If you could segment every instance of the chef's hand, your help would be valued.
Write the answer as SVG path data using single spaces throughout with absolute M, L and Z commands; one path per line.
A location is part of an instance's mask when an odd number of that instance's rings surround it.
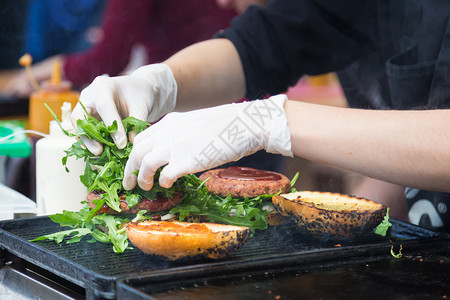
M 105 125 L 109 126 L 117 120 L 118 128 L 117 132 L 113 133 L 112 137 L 116 145 L 121 149 L 125 147 L 127 143 L 127 138 L 121 120 L 127 117 L 132 116 L 138 119 L 153 122 L 174 109 L 176 103 L 177 85 L 171 70 L 166 64 L 154 64 L 141 67 L 129 75 L 125 76 L 110 77 L 106 76 L 99 76 L 86 88 L 81 92 L 80 101 L 85 107 L 88 113 L 95 117 L 104 121 Z M 103 150 L 102 145 L 96 141 L 83 137 L 82 140 L 92 154 L 99 155 Z M 76 120 L 85 118 L 85 112 L 78 102 L 72 113 L 72 121 L 76 126 Z M 132 135 L 128 137 L 133 140 L 134 136 Z
M 187 174 L 194 173 L 209 169 L 231 161 L 234 161 L 263 149 L 270 153 L 277 153 L 287 156 L 292 156 L 290 134 L 283 105 L 287 97 L 283 95 L 278 95 L 265 100 L 258 100 L 236 104 L 231 104 L 183 113 L 170 113 L 161 120 L 136 136 L 133 148 L 125 168 L 123 184 L 124 188 L 129 190 L 135 187 L 137 182 L 143 190 L 149 190 L 153 185 L 153 177 L 157 169 L 165 165 L 159 177 L 159 182 L 162 187 L 170 188 L 177 178 Z M 138 169 L 138 177 L 134 174 Z

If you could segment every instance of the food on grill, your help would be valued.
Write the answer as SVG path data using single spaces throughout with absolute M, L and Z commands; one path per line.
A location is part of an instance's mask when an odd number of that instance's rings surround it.
M 272 200 L 275 208 L 278 212 L 294 221 L 300 231 L 305 232 L 316 238 L 328 237 L 331 238 L 354 238 L 370 232 L 381 223 L 386 213 L 387 208 L 381 204 L 365 199 L 334 193 L 312 192 L 298 192 L 274 196 Z
M 291 189 L 290 180 L 282 174 L 274 172 L 245 167 L 229 167 L 225 169 L 218 169 L 210 170 L 200 175 L 200 180 L 207 180 L 205 184 L 211 193 L 225 197 L 229 195 L 236 198 L 245 198 L 243 197 L 253 198 L 262 195 L 268 195 L 287 192 Z M 266 216 L 268 225 L 274 226 L 284 222 L 284 218 L 276 212 L 272 205 L 268 204 L 263 208 L 269 212 Z
M 275 194 L 281 191 L 283 193 L 288 192 L 290 188 L 290 180 L 285 176 L 279 173 L 243 167 L 231 167 L 224 169 L 216 169 L 205 172 L 199 178 L 203 180 L 210 178 L 206 183 L 206 185 L 211 193 L 223 196 L 227 196 L 230 194 L 234 197 L 238 198 L 247 197 L 252 198 L 264 194 Z
M 139 201 L 136 205 L 130 208 L 126 199 L 125 193 L 119 193 L 120 201 L 120 209 L 122 214 L 135 214 L 142 210 L 147 210 L 148 213 L 159 212 L 171 209 L 182 201 L 183 197 L 183 192 L 174 192 L 171 198 L 160 195 L 156 196 L 155 199 L 148 199 L 144 198 Z M 94 191 L 87 194 L 87 200 L 93 210 L 96 206 L 92 201 L 100 198 L 101 193 Z M 100 210 L 99 213 L 118 214 L 120 213 L 111 208 L 105 203 Z
M 225 257 L 231 252 L 240 247 L 245 242 L 251 230 L 247 227 L 209 223 L 198 223 L 155 221 L 144 221 L 142 222 L 135 222 L 128 224 L 126 231 L 129 239 L 135 246 L 147 254 L 163 256 L 170 260 L 176 260 L 188 257 L 198 257 L 216 259 Z
M 66 242 L 81 241 L 82 236 L 90 236 L 93 240 L 113 244 L 113 250 L 118 253 L 124 252 L 128 247 L 128 239 L 123 228 L 130 220 L 173 220 L 198 222 L 202 221 L 245 226 L 253 230 L 263 230 L 267 228 L 266 215 L 273 210 L 271 199 L 272 195 L 259 195 L 253 199 L 224 197 L 211 194 L 203 182 L 195 174 L 188 174 L 181 177 L 168 189 L 161 187 L 158 182 L 162 168 L 158 169 L 154 175 L 154 185 L 150 191 L 143 190 L 138 186 L 128 191 L 123 188 L 122 183 L 126 163 L 132 150 L 133 144 L 129 141 L 124 149 L 118 149 L 111 136 L 117 129 L 118 124 L 114 123 L 109 126 L 93 117 L 85 109 L 86 119 L 77 120 L 77 132 L 73 134 L 65 131 L 55 115 L 51 113 L 66 135 L 78 137 L 77 141 L 66 151 L 66 155 L 62 161 L 68 172 L 67 159 L 74 156 L 85 161 L 86 165 L 84 174 L 80 176 L 80 180 L 90 193 L 87 198 L 87 205 L 77 212 L 65 210 L 61 213 L 50 216 L 53 221 L 63 226 L 70 226 L 71 229 L 40 237 L 34 240 L 50 239 L 59 243 L 63 241 L 65 237 L 73 237 Z M 150 124 L 132 117 L 128 117 L 121 122 L 127 133 L 132 131 L 138 133 L 146 129 Z M 91 140 L 95 140 L 101 143 L 104 151 L 98 156 L 89 152 L 83 144 L 83 136 Z M 254 176 L 267 176 L 267 172 L 255 171 L 252 176 L 246 178 L 247 181 L 264 181 L 268 179 Z M 282 186 L 289 187 L 289 181 L 285 177 L 275 173 L 270 173 L 269 177 L 282 178 Z M 261 190 L 260 193 L 275 193 L 282 188 L 278 187 L 274 190 Z M 279 222 L 280 216 L 270 215 L 269 222 L 274 221 Z

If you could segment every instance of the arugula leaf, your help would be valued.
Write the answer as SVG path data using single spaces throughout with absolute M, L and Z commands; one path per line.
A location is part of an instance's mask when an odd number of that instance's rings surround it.
M 291 188 L 294 188 L 294 186 L 299 177 L 299 172 L 297 172 L 294 176 L 292 180 L 291 179 L 290 184 Z
M 389 212 L 390 208 L 388 206 L 386 213 L 386 214 L 382 222 L 376 227 L 375 232 L 377 234 L 382 236 L 386 236 L 388 230 L 392 225 L 389 220 Z
M 104 243 L 109 243 L 113 244 L 113 251 L 120 254 L 131 247 L 128 247 L 128 242 L 125 230 L 121 228 L 125 223 L 129 221 L 127 218 L 106 214 L 104 213 L 93 216 L 91 216 L 92 211 L 88 205 L 78 212 L 73 212 L 64 210 L 63 213 L 52 215 L 50 217 L 54 222 L 58 223 L 62 226 L 69 226 L 74 228 L 42 236 L 30 241 L 54 240 L 57 243 L 61 243 L 65 238 L 70 237 L 66 242 L 71 243 L 80 242 L 83 237 L 90 236 L 95 240 Z M 97 201 L 96 203 L 98 208 L 101 208 L 103 201 Z M 99 228 L 107 228 L 103 231 L 99 230 Z
M 77 228 L 75 229 L 67 230 L 58 232 L 51 234 L 45 235 L 32 240 L 31 241 L 31 242 L 43 240 L 47 240 L 46 239 L 55 241 L 58 244 L 62 242 L 65 237 L 74 235 L 72 239 L 68 241 L 68 243 L 76 240 L 78 241 L 84 236 L 91 233 L 91 230 L 87 228 Z
M 146 129 L 149 125 L 149 124 L 138 119 L 133 117 L 128 117 L 122 121 L 123 125 L 127 132 L 134 130 L 137 134 L 138 133 Z
M 130 222 L 135 222 L 144 220 L 146 219 L 145 215 L 147 212 L 147 210 L 143 210 L 139 211 L 136 215 L 136 217 Z
M 135 207 L 140 201 L 141 200 L 141 196 L 136 194 L 133 194 L 128 191 L 127 190 L 125 198 L 129 208 Z
M 397 259 L 401 258 L 402 256 L 402 246 L 400 243 L 400 246 L 398 254 L 395 254 L 395 253 L 393 249 L 393 245 L 391 245 L 391 249 L 390 252 L 393 257 Z
M 121 225 L 124 223 L 123 220 L 112 215 L 106 214 L 101 214 L 95 217 L 95 222 L 98 222 L 99 225 L 106 225 L 108 232 L 109 241 L 113 244 L 113 251 L 117 253 L 122 253 L 128 248 L 128 239 L 126 233 L 125 228 L 121 229 Z
M 101 127 L 96 126 L 87 120 L 85 119 L 78 119 L 77 122 L 77 129 L 76 134 L 79 135 L 84 135 L 88 137 L 88 138 L 92 140 L 93 139 L 98 141 L 109 146 L 114 146 L 114 143 L 111 142 L 107 140 L 101 135 L 99 131 L 103 130 L 102 129 Z M 105 124 L 103 126 L 106 128 Z
M 85 170 L 83 175 L 80 175 L 80 180 L 82 184 L 86 187 L 89 187 L 93 185 L 95 181 L 96 175 L 90 164 L 87 163 L 85 167 Z

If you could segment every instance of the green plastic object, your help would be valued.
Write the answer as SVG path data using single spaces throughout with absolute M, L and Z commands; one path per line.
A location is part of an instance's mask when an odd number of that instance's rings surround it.
M 31 154 L 31 146 L 29 141 L 24 131 L 23 122 L 15 120 L 8 120 L 6 121 L 0 121 L 0 156 L 19 157 L 29 157 Z M 13 133 L 17 133 L 9 138 L 5 140 L 2 139 Z

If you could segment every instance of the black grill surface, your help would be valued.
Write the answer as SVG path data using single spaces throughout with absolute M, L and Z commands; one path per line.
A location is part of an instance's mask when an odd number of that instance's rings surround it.
M 357 258 L 343 262 L 338 260 L 325 264 L 310 264 L 260 270 L 242 270 L 235 272 L 229 272 L 225 271 L 206 274 L 199 272 L 181 272 L 176 276 L 166 277 L 145 277 L 133 278 L 119 281 L 117 291 L 118 299 L 150 300 L 203 299 L 225 300 L 232 299 L 238 300 L 287 299 L 405 299 L 411 300 L 434 299 L 447 299 L 450 294 L 450 254 L 447 241 L 435 245 L 441 251 L 423 252 L 419 255 L 408 255 L 399 259 L 391 257 L 381 257 Z
M 122 254 L 114 253 L 110 244 L 92 243 L 85 242 L 70 244 L 64 242 L 60 244 L 48 241 L 32 242 L 28 241 L 39 236 L 67 229 L 55 224 L 46 216 L 27 219 L 10 220 L 0 222 L 0 243 L 3 253 L 7 252 L 48 271 L 85 289 L 87 298 L 103 297 L 111 299 L 116 297 L 116 282 L 127 278 L 163 276 L 169 278 L 185 271 L 196 271 L 206 273 L 221 270 L 233 271 L 270 268 L 280 268 L 317 262 L 334 261 L 340 259 L 381 255 L 389 256 L 391 246 L 395 244 L 398 249 L 398 244 L 409 245 L 408 249 L 434 247 L 434 243 L 448 237 L 440 234 L 392 219 L 393 226 L 388 237 L 382 237 L 371 234 L 363 239 L 351 241 L 332 241 L 325 238 L 319 241 L 302 235 L 290 224 L 270 228 L 265 231 L 257 231 L 242 247 L 225 259 L 216 261 L 189 259 L 173 262 L 144 254 L 138 249 L 128 250 Z

